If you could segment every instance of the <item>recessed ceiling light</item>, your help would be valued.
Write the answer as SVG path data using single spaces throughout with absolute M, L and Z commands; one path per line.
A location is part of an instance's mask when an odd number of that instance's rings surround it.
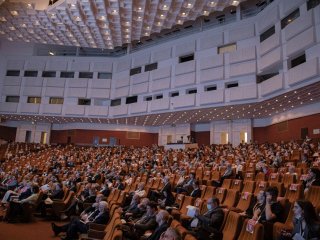
M 18 11 L 12 10 L 14 11 L 10 11 L 11 15 L 16 16 L 18 15 Z
M 239 5 L 239 1 L 232 1 L 232 5 L 234 6 L 238 6 Z

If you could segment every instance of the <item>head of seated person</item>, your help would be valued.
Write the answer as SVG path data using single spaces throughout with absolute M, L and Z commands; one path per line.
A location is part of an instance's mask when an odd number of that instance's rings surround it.
M 160 236 L 160 240 L 181 240 L 182 238 L 180 233 L 175 229 L 171 227 L 170 227 Z

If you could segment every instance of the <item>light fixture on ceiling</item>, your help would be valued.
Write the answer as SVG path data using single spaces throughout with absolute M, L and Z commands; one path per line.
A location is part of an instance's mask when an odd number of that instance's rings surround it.
M 19 11 L 14 10 L 9 12 L 11 13 L 11 15 L 15 16 L 19 15 L 18 12 Z
M 237 6 L 239 5 L 239 1 L 235 1 L 237 0 L 231 2 L 233 3 L 230 5 Z
M 48 54 L 52 56 L 56 55 L 55 54 L 53 51 L 49 50 Z

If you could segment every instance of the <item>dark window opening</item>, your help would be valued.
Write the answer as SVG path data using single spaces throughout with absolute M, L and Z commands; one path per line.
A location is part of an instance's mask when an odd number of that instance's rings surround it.
M 157 69 L 157 67 L 158 63 L 152 63 L 145 66 L 145 72 L 150 71 Z
M 24 74 L 25 77 L 37 77 L 38 75 L 38 71 L 25 71 Z
M 79 98 L 78 101 L 78 105 L 88 105 L 86 106 L 91 105 L 91 99 L 87 99 Z
M 18 96 L 6 96 L 6 102 L 11 102 L 18 103 L 20 99 L 20 97 Z
M 93 77 L 93 72 L 79 72 L 79 78 L 87 78 L 92 79 Z
M 257 83 L 261 83 L 279 74 L 277 71 L 276 73 L 272 73 L 260 75 L 257 75 L 256 81 Z
M 215 85 L 213 86 L 209 86 L 205 87 L 205 91 L 212 91 L 217 90 L 217 86 Z
M 117 99 L 115 99 L 111 100 L 110 106 L 117 106 L 121 105 L 121 98 Z
M 180 63 L 186 62 L 194 60 L 194 54 L 191 54 L 187 55 L 179 57 L 179 63 Z
M 179 92 L 173 92 L 169 95 L 172 97 L 174 97 L 179 96 Z
M 306 58 L 305 54 L 304 54 L 300 56 L 291 60 L 291 68 L 293 68 L 301 64 L 306 62 Z
M 111 79 L 112 77 L 112 73 L 106 72 L 98 72 L 98 79 Z
M 262 42 L 274 34 L 275 34 L 275 26 L 273 26 L 267 30 L 260 35 L 260 42 Z
M 313 8 L 314 8 L 320 4 L 320 0 L 309 0 L 307 3 L 307 10 L 309 10 Z
M 127 97 L 126 100 L 126 104 L 130 104 L 135 103 L 137 102 L 138 98 L 137 96 L 130 96 L 132 97 Z
M 155 99 L 162 99 L 163 97 L 162 93 L 161 95 L 157 95 L 156 94 Z
M 238 87 L 238 83 L 228 83 L 227 85 L 226 83 L 226 88 L 231 88 Z
M 137 68 L 130 69 L 130 76 L 141 73 L 141 67 L 137 67 Z
M 7 70 L 6 75 L 7 76 L 19 76 L 20 74 L 20 70 Z
M 196 94 L 197 93 L 197 89 L 189 89 L 191 90 L 187 90 L 187 94 Z
M 69 72 L 63 71 L 60 73 L 60 77 L 63 78 L 74 78 L 74 72 Z
M 54 71 L 43 71 L 42 73 L 42 77 L 47 77 L 48 78 L 52 77 L 56 77 L 56 72 Z
M 145 96 L 145 101 L 152 101 L 152 96 L 147 96 L 146 98 Z
M 291 23 L 297 18 L 301 15 L 300 14 L 299 8 L 295 10 L 286 17 L 285 18 L 281 20 L 281 29 L 285 28 L 285 27 Z

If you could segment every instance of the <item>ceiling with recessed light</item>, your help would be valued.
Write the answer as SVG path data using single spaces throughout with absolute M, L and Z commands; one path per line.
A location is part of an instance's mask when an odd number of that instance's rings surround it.
M 165 29 L 170 29 L 174 26 L 183 24 L 186 22 L 195 20 L 201 16 L 207 16 L 215 12 L 221 11 L 230 6 L 238 6 L 240 3 L 248 0 L 68 0 L 50 1 L 55 4 L 45 5 L 46 0 L 7 0 L 0 4 L 0 37 L 4 37 L 11 41 L 21 41 L 46 44 L 86 47 L 92 48 L 111 49 L 131 43 L 135 41 L 140 41 L 143 37 L 147 37 L 155 33 L 159 33 Z
M 188 124 L 207 123 L 211 121 L 220 120 L 253 119 L 268 118 L 293 109 L 317 103 L 320 105 L 320 81 L 312 84 L 283 94 L 260 102 L 255 102 L 249 103 L 215 107 L 167 112 L 137 116 L 114 118 L 79 117 L 50 116 L 38 115 L 1 114 L 0 117 L 3 121 L 25 121 L 37 123 L 51 123 L 55 124 L 78 123 L 94 123 L 113 124 L 137 126 L 157 126 L 179 124 Z

